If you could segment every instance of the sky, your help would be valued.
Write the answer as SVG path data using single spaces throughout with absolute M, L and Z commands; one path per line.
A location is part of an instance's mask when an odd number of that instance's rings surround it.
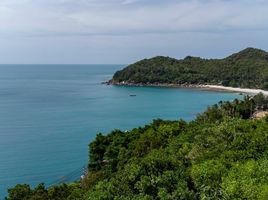
M 188 55 L 210 58 L 221 58 L 248 47 L 253 47 L 268 50 L 268 0 L 263 0 L 0 0 L 0 63 L 10 64 L 14 63 L 25 64 L 31 63 L 38 64 L 121 64 L 127 64 L 145 58 L 161 55 L 177 58 L 183 58 Z

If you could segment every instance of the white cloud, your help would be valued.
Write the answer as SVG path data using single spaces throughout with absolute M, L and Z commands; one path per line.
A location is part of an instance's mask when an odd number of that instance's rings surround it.
M 224 47 L 229 53 L 234 51 L 230 48 L 236 49 L 249 46 L 263 47 L 267 42 L 268 22 L 268 2 L 264 0 L 147 0 L 0 0 L 0 62 L 43 62 L 63 62 L 63 60 L 70 62 L 104 62 L 103 57 L 109 58 L 105 62 L 121 62 L 131 61 L 146 56 L 159 54 L 184 56 L 188 52 L 197 55 L 224 55 Z M 218 44 L 218 50 L 214 50 Z
M 93 0 L 15 0 L 2 0 L 0 4 L 0 33 L 7 33 L 20 34 L 23 32 L 30 35 L 51 33 L 67 35 L 80 34 L 130 34 L 153 33 L 158 34 L 171 32 L 190 31 L 216 31 L 245 29 L 252 30 L 266 29 L 268 17 L 267 11 L 268 5 L 265 1 L 237 1 L 209 0 L 169 1 L 165 4 L 154 1 L 155 3 L 147 4 L 152 1 L 124 0 L 105 0 L 101 1 Z M 131 3 L 136 3 L 133 7 Z
M 121 3 L 126 4 L 131 4 L 139 2 L 141 0 L 125 0 Z

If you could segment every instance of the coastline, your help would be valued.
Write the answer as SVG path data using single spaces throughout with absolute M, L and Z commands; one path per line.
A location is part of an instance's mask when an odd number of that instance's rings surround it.
M 116 82 L 109 80 L 111 81 L 104 82 L 104 84 L 111 85 L 122 86 L 126 86 L 145 87 L 160 87 L 179 88 L 185 88 L 200 89 L 212 91 L 217 91 L 222 92 L 220 91 L 234 92 L 243 93 L 253 95 L 255 95 L 259 93 L 263 93 L 266 96 L 268 96 L 268 91 L 267 91 L 260 89 L 243 88 L 235 87 L 228 87 L 220 85 L 200 84 L 186 84 L 158 83 L 138 83 L 120 82 Z
M 230 87 L 223 86 L 217 85 L 204 85 L 204 88 L 219 90 L 229 91 L 233 92 L 237 92 L 249 94 L 256 95 L 254 94 L 262 93 L 266 96 L 268 96 L 268 91 L 263 90 L 259 89 L 242 88 Z

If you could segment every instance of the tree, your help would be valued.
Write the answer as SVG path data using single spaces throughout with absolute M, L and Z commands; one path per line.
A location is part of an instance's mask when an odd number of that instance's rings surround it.
M 32 193 L 29 185 L 25 184 L 19 184 L 14 187 L 15 188 L 8 189 L 9 196 L 5 199 L 10 200 L 28 200 Z

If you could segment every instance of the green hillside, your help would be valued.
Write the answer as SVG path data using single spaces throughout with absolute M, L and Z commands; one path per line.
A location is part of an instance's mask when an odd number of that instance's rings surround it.
M 254 111 L 261 107 L 263 111 L 268 109 L 268 98 L 260 94 L 253 98 L 245 97 L 244 101 L 236 100 L 232 102 L 222 102 L 208 108 L 206 112 L 197 116 L 195 120 L 188 122 L 182 120 L 174 121 L 166 121 L 158 119 L 143 127 L 136 128 L 128 132 L 115 130 L 107 135 L 98 134 L 95 140 L 89 146 L 89 156 L 88 175 L 81 181 L 66 185 L 66 184 L 56 186 L 46 189 L 42 183 L 32 190 L 29 185 L 19 185 L 9 190 L 8 200 L 88 200 L 95 199 L 102 200 L 123 199 L 127 200 L 136 199 L 150 200 L 159 199 L 167 200 L 180 199 L 188 200 L 199 199 L 219 199 L 226 200 L 233 199 L 268 200 L 268 117 L 258 120 L 249 119 Z
M 197 57 L 188 56 L 181 60 L 174 59 L 174 58 L 159 56 L 149 59 L 145 59 L 128 66 L 122 70 L 115 73 L 110 83 L 116 84 L 124 82 L 124 84 L 152 84 L 161 83 L 184 84 L 213 84 L 227 86 L 249 88 L 255 88 L 268 89 L 268 53 L 262 50 L 253 48 L 248 48 L 223 59 L 205 59 Z

